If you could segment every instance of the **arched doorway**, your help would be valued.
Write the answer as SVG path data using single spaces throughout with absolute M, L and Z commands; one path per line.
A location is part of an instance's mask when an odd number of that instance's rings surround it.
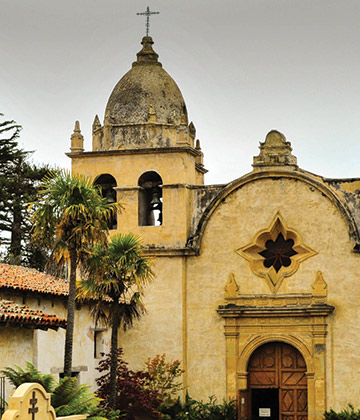
M 251 408 L 251 418 L 254 420 L 307 420 L 308 413 L 306 363 L 299 351 L 289 344 L 278 342 L 272 342 L 261 346 L 255 350 L 250 359 L 248 365 L 248 389 L 250 390 Z

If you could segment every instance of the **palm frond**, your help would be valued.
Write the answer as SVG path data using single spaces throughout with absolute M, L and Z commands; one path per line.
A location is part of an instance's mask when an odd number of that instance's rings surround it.
M 131 328 L 134 320 L 138 319 L 145 313 L 145 308 L 141 298 L 143 291 L 143 286 L 153 279 L 153 272 L 151 268 L 152 259 L 144 256 L 142 244 L 139 237 L 131 233 L 114 235 L 106 248 L 98 244 L 86 252 L 86 274 L 83 279 L 78 282 L 77 294 L 79 298 L 86 299 L 93 297 L 98 299 L 97 303 L 92 306 L 92 315 L 96 321 L 101 321 L 106 325 L 114 325 L 113 318 L 118 316 L 124 330 Z M 109 302 L 113 309 L 109 311 Z M 117 304 L 118 310 L 114 309 Z

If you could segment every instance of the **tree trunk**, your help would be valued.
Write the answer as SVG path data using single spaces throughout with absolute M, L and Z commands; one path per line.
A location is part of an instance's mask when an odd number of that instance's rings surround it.
M 69 289 L 69 293 L 67 307 L 67 321 L 65 342 L 64 363 L 64 376 L 71 377 L 72 369 L 72 363 L 73 341 L 74 328 L 75 314 L 75 304 L 76 282 L 76 274 L 77 264 L 76 251 L 73 249 L 69 249 L 70 257 L 70 270 Z
M 118 331 L 120 323 L 119 315 L 118 313 L 119 309 L 117 304 L 116 303 L 112 309 L 113 313 L 113 318 L 111 336 L 111 347 L 110 351 L 111 355 L 110 364 L 110 395 L 109 402 L 110 408 L 115 410 L 116 408 L 117 384 L 117 380 L 116 376 L 117 372 L 118 344 Z

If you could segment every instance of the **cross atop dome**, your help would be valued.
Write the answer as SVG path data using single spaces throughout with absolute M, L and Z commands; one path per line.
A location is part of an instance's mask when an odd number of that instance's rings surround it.
M 146 17 L 146 37 L 150 36 L 149 35 L 150 21 L 150 16 L 155 14 L 159 14 L 161 12 L 154 12 L 150 11 L 150 9 L 148 5 L 147 8 L 145 12 L 140 12 L 136 14 L 139 15 L 145 15 Z

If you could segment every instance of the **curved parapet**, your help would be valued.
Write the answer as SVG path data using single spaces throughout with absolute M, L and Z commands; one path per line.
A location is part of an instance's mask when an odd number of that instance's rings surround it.
M 194 234 L 187 243 L 199 254 L 201 250 L 201 243 L 207 225 L 211 217 L 217 208 L 225 201 L 227 197 L 247 184 L 260 181 L 266 179 L 291 179 L 302 182 L 308 185 L 310 189 L 318 190 L 322 195 L 332 202 L 338 210 L 345 221 L 348 228 L 349 236 L 354 244 L 354 250 L 360 245 L 360 235 L 359 228 L 356 223 L 352 213 L 349 208 L 346 202 L 339 197 L 334 190 L 323 182 L 321 178 L 310 173 L 300 170 L 277 170 L 272 170 L 254 171 L 239 178 L 226 185 L 212 201 L 205 210 L 199 221 Z

